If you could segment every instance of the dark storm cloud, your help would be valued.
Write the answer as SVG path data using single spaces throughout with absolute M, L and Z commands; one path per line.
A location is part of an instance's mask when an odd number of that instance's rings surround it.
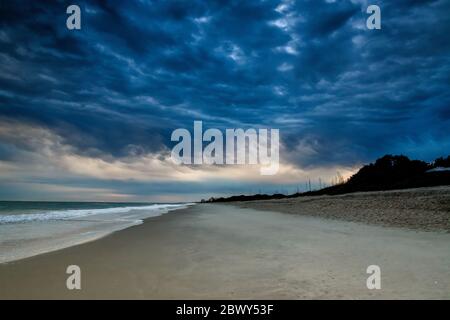
M 367 161 L 388 152 L 419 155 L 429 160 L 439 155 L 435 145 L 448 145 L 450 138 L 450 36 L 450 2 L 441 0 L 373 1 L 382 8 L 382 30 L 366 30 L 366 5 L 365 1 L 266 1 L 76 1 L 82 9 L 82 31 L 70 31 L 65 28 L 67 1 L 44 1 L 2 2 L 0 13 L 0 116 L 47 127 L 60 136 L 80 154 L 110 159 L 126 156 L 137 149 L 144 153 L 160 151 L 171 147 L 170 132 L 180 126 L 191 128 L 193 120 L 203 120 L 206 126 L 219 128 L 265 126 L 280 128 L 286 152 L 280 156 L 301 167 L 336 165 L 350 165 Z M 15 151 L 10 142 L 0 148 L 1 160 L 11 159 Z

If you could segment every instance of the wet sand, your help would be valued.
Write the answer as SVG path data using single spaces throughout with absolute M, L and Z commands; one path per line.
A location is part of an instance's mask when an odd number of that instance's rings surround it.
M 425 232 L 375 226 L 267 211 L 240 208 L 228 205 L 205 204 L 169 213 L 162 216 L 145 220 L 144 224 L 114 233 L 100 240 L 18 261 L 0 265 L 0 299 L 20 298 L 99 299 L 105 298 L 122 299 L 355 299 L 450 299 L 450 234 L 442 232 Z M 66 290 L 66 267 L 74 264 L 80 266 L 82 275 L 82 290 Z M 381 266 L 381 290 L 368 290 L 366 286 L 366 267 L 373 264 Z

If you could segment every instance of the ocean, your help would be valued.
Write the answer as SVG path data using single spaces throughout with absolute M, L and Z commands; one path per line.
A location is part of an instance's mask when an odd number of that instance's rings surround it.
M 172 204 L 150 203 L 116 203 L 94 202 L 50 202 L 16 201 L 0 201 L 0 264 L 72 246 L 94 240 L 105 236 L 115 231 L 121 230 L 142 223 L 144 219 L 159 216 L 165 213 L 191 205 L 187 203 Z

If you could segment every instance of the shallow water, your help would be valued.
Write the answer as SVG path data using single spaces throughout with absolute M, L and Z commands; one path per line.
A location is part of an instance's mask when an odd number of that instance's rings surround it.
M 183 208 L 186 204 L 115 203 L 88 203 L 66 202 L 0 202 L 0 263 L 8 262 L 19 259 L 72 246 L 94 240 L 116 231 L 135 225 L 141 224 L 144 219 L 158 216 L 172 210 Z

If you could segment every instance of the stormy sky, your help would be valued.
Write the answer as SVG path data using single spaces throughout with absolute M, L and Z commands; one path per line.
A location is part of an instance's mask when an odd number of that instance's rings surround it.
M 206 1 L 75 1 L 1 1 L 0 10 L 0 199 L 23 200 L 172 201 L 197 200 L 215 195 L 267 192 L 290 192 L 304 189 L 307 181 L 328 183 L 337 172 L 348 176 L 362 165 L 386 154 L 401 154 L 429 161 L 450 152 L 450 0 L 411 0 L 371 1 L 362 0 Z M 261 177 L 258 168 L 235 166 L 177 166 L 170 161 L 171 133 L 176 128 L 192 129 L 194 120 L 201 120 L 206 128 L 280 128 L 281 166 L 277 176 Z M 382 30 L 366 29 L 367 7 L 372 4 L 381 6 Z M 68 30 L 66 9 L 72 3 L 81 7 L 81 30 Z

